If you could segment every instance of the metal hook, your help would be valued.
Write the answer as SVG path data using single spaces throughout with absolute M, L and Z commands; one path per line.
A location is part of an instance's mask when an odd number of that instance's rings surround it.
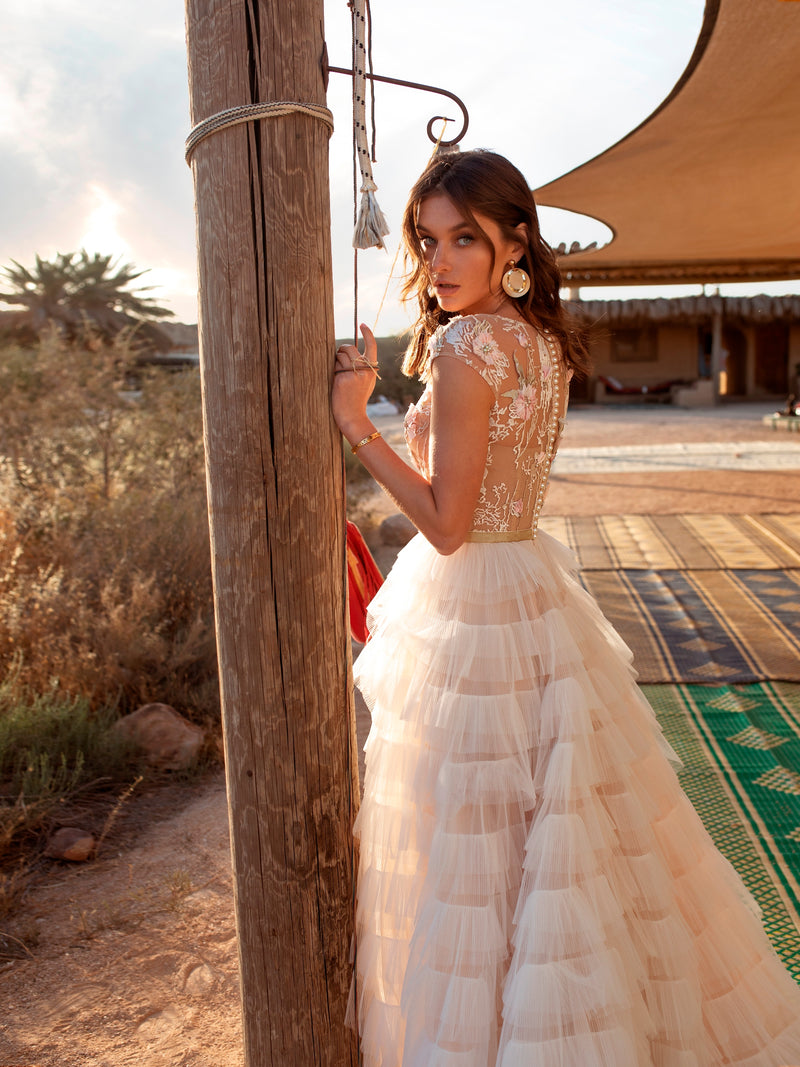
M 433 128 L 434 123 L 441 120 L 444 124 L 442 131 L 442 138 L 443 136 L 448 122 L 454 122 L 454 119 L 443 116 L 433 116 L 429 121 L 427 125 L 427 134 L 429 138 L 434 144 L 440 145 L 450 145 L 452 142 L 442 140 L 440 141 L 438 137 L 434 135 Z
M 469 126 L 469 116 L 466 107 L 460 98 L 448 90 L 421 83 L 367 73 L 365 77 L 371 80 L 420 90 L 448 97 L 459 107 L 462 113 L 462 128 L 453 138 L 440 140 L 432 132 L 433 123 L 445 120 L 444 116 L 435 116 L 427 123 L 427 134 L 432 143 L 445 147 L 451 147 L 457 145 L 464 137 Z M 325 52 L 322 58 L 323 75 L 327 89 L 328 72 L 343 74 L 352 77 L 354 72 L 349 69 L 327 65 L 327 53 Z M 450 118 L 446 121 L 456 121 Z

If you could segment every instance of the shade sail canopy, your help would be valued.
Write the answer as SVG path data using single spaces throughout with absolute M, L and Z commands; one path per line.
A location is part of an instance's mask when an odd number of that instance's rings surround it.
M 690 64 L 669 96 L 646 121 L 602 154 L 535 191 L 537 203 L 594 216 L 608 225 L 616 236 L 601 249 L 561 256 L 559 262 L 567 285 L 745 281 L 800 278 L 800 0 L 707 0 L 703 26 Z

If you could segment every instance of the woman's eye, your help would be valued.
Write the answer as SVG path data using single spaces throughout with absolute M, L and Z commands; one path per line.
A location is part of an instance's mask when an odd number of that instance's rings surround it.
M 461 234 L 457 239 L 457 243 L 462 246 L 467 246 L 473 243 L 474 239 L 472 235 L 468 234 Z
M 435 243 L 434 239 L 429 236 L 425 235 L 419 237 L 421 247 L 426 250 L 432 248 Z

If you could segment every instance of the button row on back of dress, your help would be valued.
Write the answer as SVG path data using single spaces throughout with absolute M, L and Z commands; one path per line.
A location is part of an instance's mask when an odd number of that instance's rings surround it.
M 546 457 L 543 471 L 539 481 L 532 519 L 532 528 L 534 537 L 538 528 L 538 523 L 549 481 L 550 471 L 554 460 L 558 435 L 561 391 L 560 372 L 558 362 L 558 352 L 553 335 L 548 331 L 544 331 L 542 335 L 548 350 L 553 376 L 553 385 L 550 416 L 548 422 Z

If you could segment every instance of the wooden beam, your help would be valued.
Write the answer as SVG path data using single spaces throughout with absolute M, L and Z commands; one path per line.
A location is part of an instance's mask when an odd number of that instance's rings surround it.
M 328 174 L 328 128 L 316 117 L 294 114 L 238 125 L 213 134 L 197 145 L 192 158 L 196 198 L 200 301 L 200 338 L 209 511 L 244 1025 L 245 1059 L 248 1067 L 352 1064 L 357 1060 L 352 1034 L 344 1028 L 352 924 L 352 819 L 358 795 L 357 766 L 351 758 L 354 734 L 345 610 L 342 443 L 328 412 L 334 346 Z M 323 45 L 323 0 L 185 0 L 192 124 L 237 105 L 284 100 L 326 104 L 320 61 Z
M 593 252 L 558 256 L 558 262 L 565 286 L 602 286 L 677 284 L 720 284 L 728 282 L 761 282 L 800 279 L 800 258 L 780 260 L 693 262 L 689 260 L 664 262 L 610 262 L 603 249 Z

